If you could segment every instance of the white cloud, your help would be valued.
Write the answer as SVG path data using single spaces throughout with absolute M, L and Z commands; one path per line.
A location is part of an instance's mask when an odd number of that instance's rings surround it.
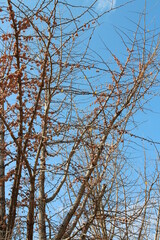
M 116 3 L 116 0 L 98 0 L 98 3 L 97 8 L 100 10 L 109 9 L 113 7 L 115 7 Z

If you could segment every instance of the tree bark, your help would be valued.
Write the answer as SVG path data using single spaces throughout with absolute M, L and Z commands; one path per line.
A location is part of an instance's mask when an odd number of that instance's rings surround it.
M 5 231 L 5 213 L 5 184 L 4 177 L 5 173 L 4 160 L 4 128 L 2 120 L 0 118 L 0 240 L 2 240 L 4 239 Z M 1 103 L 1 108 L 3 114 L 3 103 Z
M 34 219 L 34 215 L 35 201 L 34 197 L 35 191 L 35 181 L 34 177 L 31 177 L 30 182 L 31 185 L 30 190 L 29 205 L 28 217 L 27 222 L 27 240 L 33 240 L 33 233 Z
M 41 151 L 40 167 L 39 184 L 39 223 L 38 221 L 39 229 L 39 240 L 46 240 L 46 231 L 45 218 L 46 220 L 45 211 L 46 200 L 45 197 L 45 186 L 44 188 L 45 180 L 45 149 L 44 142 Z M 48 85 L 46 82 L 45 97 L 44 111 L 46 115 L 45 117 L 44 124 L 43 134 L 45 138 L 47 133 L 46 126 L 46 117 L 48 113 L 47 109 L 48 99 Z
M 44 190 L 45 174 L 45 150 L 43 145 L 42 149 L 41 158 L 40 168 L 39 185 L 39 240 L 46 240 L 46 234 L 45 217 L 45 194 Z

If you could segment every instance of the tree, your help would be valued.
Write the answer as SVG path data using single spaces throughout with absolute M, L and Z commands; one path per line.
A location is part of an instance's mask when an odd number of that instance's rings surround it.
M 1 178 L 0 185 L 0 223 L 1 221 L 0 230 L 0 236 L 2 236 L 4 235 L 5 227 L 5 195 L 4 176 L 5 176 L 4 169 L 4 125 L 2 120 L 0 118 L 0 180 Z M 2 114 L 4 109 L 4 104 L 2 99 L 0 106 L 1 104 L 1 108 Z
M 125 172 L 126 168 L 124 149 L 127 136 L 132 137 L 131 131 L 127 129 L 137 111 L 143 108 L 144 98 L 149 91 L 157 82 L 159 41 L 156 35 L 146 39 L 147 32 L 144 28 L 142 41 L 138 39 L 141 32 L 140 22 L 137 26 L 134 38 L 130 45 L 124 40 L 127 56 L 125 61 L 120 61 L 114 53 L 110 52 L 114 62 L 114 67 L 105 62 L 103 58 L 96 53 L 91 53 L 89 46 L 99 19 L 104 14 L 114 9 L 113 7 L 100 15 L 94 11 L 97 1 L 92 1 L 86 5 L 79 5 L 71 1 L 36 1 L 31 4 L 21 1 L 13 2 L 9 0 L 1 8 L 3 28 L 1 30 L 1 50 L 0 65 L 1 69 L 0 124 L 0 138 L 1 210 L 0 214 L 1 226 L 1 239 L 55 239 L 120 239 L 124 238 L 128 239 L 135 234 L 138 218 L 142 223 L 138 230 L 140 240 L 146 225 L 147 208 L 151 197 L 152 186 L 158 183 L 158 174 L 153 177 L 150 189 L 143 192 L 145 201 L 140 207 L 129 209 L 131 201 L 130 192 L 131 180 Z M 4 176 L 4 165 L 6 174 Z

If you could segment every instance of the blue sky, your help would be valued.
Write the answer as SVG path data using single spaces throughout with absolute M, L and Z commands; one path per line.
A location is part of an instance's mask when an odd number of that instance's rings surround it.
M 119 9 L 115 10 L 110 13 L 106 15 L 100 20 L 100 24 L 101 24 L 99 28 L 97 28 L 94 40 L 92 43 L 92 47 L 97 49 L 99 53 L 103 54 L 104 59 L 110 58 L 109 57 L 106 50 L 104 44 L 103 46 L 102 40 L 113 52 L 113 53 L 121 59 L 123 59 L 124 55 L 124 47 L 121 40 L 116 31 L 116 28 L 120 32 L 121 30 L 125 33 L 130 37 L 133 38 L 133 33 L 136 29 L 136 25 L 138 22 L 140 16 L 144 9 L 145 1 L 143 0 L 136 0 Z M 160 141 L 160 97 L 154 97 L 145 107 L 150 111 L 145 111 L 145 113 L 141 112 L 136 117 L 137 121 L 143 122 L 145 123 L 141 124 L 138 130 L 143 136 L 147 136 L 156 141 Z M 155 28 L 159 28 L 160 16 L 159 14 L 160 10 L 160 1 L 156 0 L 147 1 L 147 11 L 146 19 L 147 31 L 151 31 Z M 109 6 L 108 1 L 104 0 L 99 0 L 99 4 L 97 8 L 100 12 L 100 6 L 102 6 L 103 10 Z M 116 0 L 115 7 L 119 4 L 125 3 L 127 1 L 120 1 Z
M 145 4 L 145 0 L 135 0 L 121 8 L 115 10 L 107 14 L 99 21 L 100 25 L 97 29 L 95 33 L 94 40 L 91 47 L 97 50 L 99 54 L 101 54 L 106 61 L 110 61 L 110 57 L 106 50 L 105 45 L 101 42 L 103 41 L 106 45 L 115 55 L 121 59 L 124 59 L 124 47 L 120 38 L 116 31 L 116 30 L 123 35 L 122 31 L 126 34 L 131 38 L 133 38 L 139 19 L 142 14 L 144 10 Z M 138 111 L 135 116 L 135 121 L 137 126 L 134 130 L 135 135 L 155 141 L 160 143 L 160 100 L 158 88 L 153 90 L 152 94 L 158 95 L 156 96 L 149 96 L 147 99 L 152 98 L 145 106 L 144 112 Z M 129 152 L 133 157 L 132 161 L 131 159 L 132 164 L 137 166 L 139 170 L 142 170 L 144 166 L 144 148 L 145 148 L 148 164 L 148 171 L 152 171 L 153 169 L 149 167 L 154 165 L 154 161 L 157 157 L 157 153 L 155 147 L 151 144 L 143 141 L 137 139 L 131 139 L 138 144 L 133 144 L 133 148 L 130 148 Z M 151 0 L 153 1 L 146 0 L 146 28 L 148 33 L 152 34 L 153 29 L 159 28 L 160 16 L 160 0 Z M 101 13 L 104 9 L 106 10 L 113 4 L 114 7 L 122 4 L 128 2 L 125 0 L 110 1 L 104 0 L 99 0 L 97 7 L 97 11 Z M 158 143 L 156 146 L 160 152 L 160 146 Z M 143 19 L 142 21 L 142 28 L 143 26 Z M 159 29 L 156 30 L 159 32 Z

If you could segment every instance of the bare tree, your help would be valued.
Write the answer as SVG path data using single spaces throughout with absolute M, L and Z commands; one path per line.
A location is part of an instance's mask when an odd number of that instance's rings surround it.
M 128 127 L 134 120 L 135 113 L 144 107 L 145 97 L 156 83 L 159 71 L 158 64 L 159 40 L 156 34 L 148 38 L 145 26 L 142 35 L 140 22 L 138 23 L 133 40 L 122 38 L 126 51 L 126 59 L 122 61 L 112 52 L 106 48 L 113 60 L 113 65 L 108 63 L 97 53 L 92 52 L 89 47 L 100 17 L 116 8 L 124 6 L 112 7 L 99 15 L 95 12 L 97 1 L 89 1 L 84 5 L 70 1 L 36 1 L 31 4 L 21 1 L 9 1 L 1 8 L 2 16 L 1 21 L 8 27 L 1 30 L 2 46 L 5 51 L 1 51 L 0 65 L 1 69 L 0 124 L 0 164 L 1 184 L 0 188 L 1 204 L 1 210 L 0 214 L 2 239 L 54 239 L 128 239 L 135 235 L 140 239 L 144 238 L 147 231 L 146 219 L 149 214 L 148 209 L 151 203 L 153 187 L 158 183 L 159 175 L 155 174 L 148 189 L 146 184 L 142 192 L 144 197 L 141 205 L 138 201 L 132 201 L 131 189 L 134 189 L 132 180 L 129 178 L 127 170 L 128 166 L 125 154 L 125 145 L 133 135 Z M 159 214 L 158 212 L 156 230 L 159 226 Z M 141 223 L 137 230 L 137 223 L 139 219 Z M 7 172 L 4 176 L 4 164 Z M 158 235 L 158 229 L 156 231 L 155 240 Z M 147 174 L 144 174 L 146 183 Z M 7 45 L 7 49 L 3 46 Z

